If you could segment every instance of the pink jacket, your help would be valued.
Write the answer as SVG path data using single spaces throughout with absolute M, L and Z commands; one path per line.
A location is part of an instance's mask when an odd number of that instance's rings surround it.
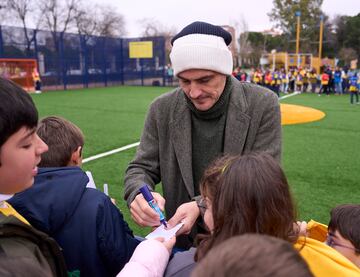
M 156 240 L 150 239 L 142 242 L 138 245 L 133 254 L 130 260 L 121 271 L 117 276 L 118 277 L 134 276 L 141 277 L 162 277 L 165 269 L 168 263 L 169 257 L 169 253 L 166 247 L 160 242 Z

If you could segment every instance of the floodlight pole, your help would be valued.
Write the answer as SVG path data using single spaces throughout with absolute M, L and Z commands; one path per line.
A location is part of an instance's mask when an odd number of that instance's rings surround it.
M 320 28 L 319 43 L 319 61 L 321 61 L 322 55 L 322 51 L 323 35 L 323 20 L 324 16 L 322 14 L 320 17 Z
M 301 12 L 296 10 L 295 15 L 297 19 L 297 27 L 296 44 L 296 51 L 297 63 L 298 68 L 299 66 L 299 51 L 300 35 L 300 18 Z

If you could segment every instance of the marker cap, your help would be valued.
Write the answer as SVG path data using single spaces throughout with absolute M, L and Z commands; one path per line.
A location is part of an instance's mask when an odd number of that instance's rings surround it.
M 147 202 L 149 202 L 153 200 L 154 199 L 153 196 L 150 191 L 147 185 L 145 184 L 139 189 L 140 191 L 143 195 Z

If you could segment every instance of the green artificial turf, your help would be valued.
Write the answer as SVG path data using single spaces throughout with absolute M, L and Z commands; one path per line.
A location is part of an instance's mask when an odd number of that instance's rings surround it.
M 327 223 L 331 207 L 341 203 L 360 203 L 360 161 L 359 156 L 360 152 L 358 143 L 360 136 L 360 105 L 349 105 L 349 95 L 341 96 L 318 96 L 314 94 L 302 94 L 280 101 L 284 103 L 303 105 L 319 109 L 326 113 L 326 117 L 320 121 L 311 123 L 286 126 L 283 127 L 283 166 L 298 206 L 299 218 L 303 220 L 313 219 Z M 72 121 L 82 129 L 85 135 L 84 158 L 117 148 L 139 141 L 147 110 L 152 99 L 171 89 L 160 87 L 123 87 L 98 88 L 68 91 L 49 92 L 33 96 L 41 117 L 49 115 L 60 115 Z M 118 205 L 135 234 L 145 235 L 149 232 L 148 228 L 140 228 L 132 221 L 127 207 L 123 197 L 123 184 L 124 172 L 128 163 L 133 157 L 135 153 L 135 147 L 128 150 L 87 163 L 83 165 L 84 170 L 92 171 L 97 186 L 100 190 L 105 182 L 109 185 L 109 194 L 116 199 Z M 161 191 L 160 185 L 156 190 Z
M 283 166 L 298 203 L 300 218 L 307 220 L 312 218 L 327 224 L 329 219 L 329 212 L 332 207 L 342 203 L 360 203 L 360 148 L 358 144 L 360 137 L 360 126 L 359 122 L 360 110 L 360 105 L 349 105 L 349 95 L 339 96 L 335 95 L 318 97 L 314 94 L 302 94 L 282 100 L 282 103 L 294 104 L 313 107 L 326 113 L 326 117 L 320 121 L 304 124 L 283 126 Z

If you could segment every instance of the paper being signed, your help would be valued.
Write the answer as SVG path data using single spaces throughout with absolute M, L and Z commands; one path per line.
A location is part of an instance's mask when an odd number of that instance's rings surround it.
M 152 232 L 148 234 L 145 238 L 148 239 L 153 239 L 159 237 L 163 237 L 165 240 L 166 241 L 170 239 L 175 236 L 176 232 L 185 224 L 183 223 L 179 223 L 174 227 L 170 229 L 164 229 L 166 228 L 162 225 L 161 225 L 156 229 Z

